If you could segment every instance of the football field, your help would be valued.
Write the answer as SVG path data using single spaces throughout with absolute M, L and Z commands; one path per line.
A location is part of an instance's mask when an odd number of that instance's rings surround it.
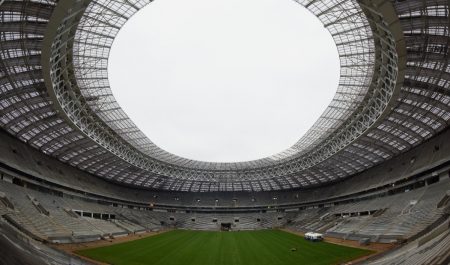
M 109 246 L 83 250 L 76 253 L 100 261 L 116 265 L 141 265 L 145 264 L 158 265 L 282 265 L 315 264 L 320 265 L 337 264 L 370 254 L 368 250 L 354 248 L 322 242 L 310 242 L 296 235 L 287 232 L 276 230 L 245 231 L 229 232 L 202 231 L 174 230 L 134 241 Z

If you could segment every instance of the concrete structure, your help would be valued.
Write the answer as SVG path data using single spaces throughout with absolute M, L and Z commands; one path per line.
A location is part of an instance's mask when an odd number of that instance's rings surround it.
M 291 148 L 263 159 L 231 163 L 216 163 L 191 160 L 168 153 L 157 146 L 138 129 L 116 102 L 109 86 L 107 67 L 109 51 L 116 35 L 129 18 L 152 1 L 142 0 L 32 0 L 16 1 L 6 0 L 0 2 L 0 206 L 1 220 L 27 237 L 42 241 L 67 242 L 87 241 L 168 227 L 195 229 L 220 229 L 220 223 L 232 224 L 232 229 L 259 229 L 282 226 L 303 231 L 314 230 L 328 235 L 367 242 L 419 241 L 421 245 L 379 261 L 391 264 L 393 259 L 406 260 L 418 251 L 440 255 L 436 262 L 448 260 L 444 255 L 449 237 L 443 226 L 449 215 L 450 122 L 449 5 L 448 0 L 373 0 L 295 0 L 318 17 L 333 37 L 340 56 L 341 69 L 339 85 L 333 100 L 311 129 Z

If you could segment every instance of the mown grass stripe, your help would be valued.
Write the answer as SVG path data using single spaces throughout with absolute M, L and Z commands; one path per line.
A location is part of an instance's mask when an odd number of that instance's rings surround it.
M 322 242 L 309 242 L 296 235 L 282 231 L 274 230 L 247 231 L 229 232 L 199 231 L 175 230 L 169 232 L 138 240 L 105 247 L 82 250 L 77 253 L 93 259 L 116 265 L 142 265 L 146 264 L 157 265 L 275 265 L 289 265 L 300 264 L 323 265 L 336 264 L 370 254 L 370 251 Z M 290 250 L 295 247 L 297 251 Z

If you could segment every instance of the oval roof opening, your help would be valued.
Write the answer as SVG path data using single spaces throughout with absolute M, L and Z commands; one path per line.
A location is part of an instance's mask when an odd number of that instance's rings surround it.
M 213 162 L 233 162 L 253 160 L 270 156 L 291 147 L 314 124 L 333 98 L 339 81 L 339 57 L 332 37 L 317 18 L 303 7 L 291 0 L 232 0 L 228 1 L 208 0 L 167 0 L 153 2 L 141 10 L 124 25 L 114 42 L 109 59 L 109 79 L 113 93 L 120 105 L 141 130 L 157 145 L 168 152 L 190 159 Z

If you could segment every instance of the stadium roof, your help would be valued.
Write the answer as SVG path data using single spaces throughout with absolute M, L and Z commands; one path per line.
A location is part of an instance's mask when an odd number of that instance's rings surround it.
M 116 102 L 109 86 L 107 70 L 109 52 L 115 36 L 130 17 L 150 2 L 143 0 L 84 0 L 26 1 L 4 1 L 0 6 L 0 55 L 0 95 L 1 127 L 12 135 L 47 154 L 87 172 L 120 183 L 155 189 L 190 191 L 251 191 L 289 189 L 313 186 L 336 181 L 362 171 L 406 151 L 432 137 L 449 126 L 450 112 L 450 101 L 448 53 L 449 37 L 448 0 L 421 1 L 415 0 L 398 2 L 361 0 L 298 0 L 298 2 L 318 17 L 334 38 L 339 53 L 341 69 L 339 86 L 332 102 L 312 128 L 292 147 L 280 153 L 260 160 L 232 163 L 216 163 L 191 160 L 168 153 L 151 142 L 134 124 Z

